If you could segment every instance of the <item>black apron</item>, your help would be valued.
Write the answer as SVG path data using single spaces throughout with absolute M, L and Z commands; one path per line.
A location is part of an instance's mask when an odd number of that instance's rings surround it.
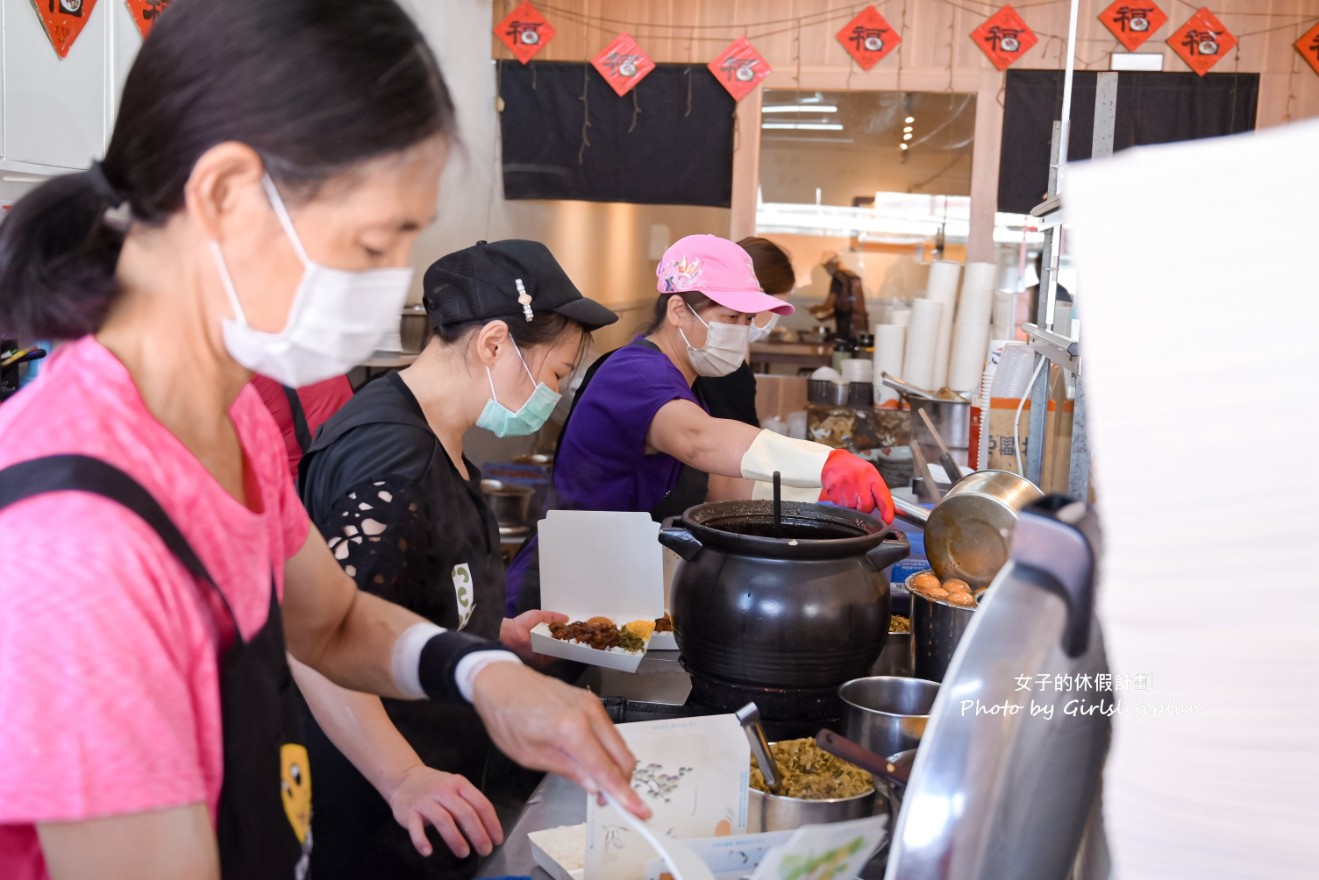
M 317 880 L 351 880 L 394 877 L 432 880 L 470 877 L 477 871 L 479 855 L 457 859 L 429 825 L 426 831 L 435 851 L 429 858 L 420 855 L 395 819 L 387 802 L 333 744 L 308 713 L 307 740 L 317 771 L 318 808 L 316 823 L 318 845 L 313 855 L 313 877 Z M 477 600 L 463 631 L 497 641 L 504 614 L 502 552 L 497 522 L 485 502 L 478 469 L 467 461 L 470 479 L 464 480 L 436 437 L 424 485 L 430 513 L 446 541 L 441 569 L 458 562 L 467 563 Z M 494 750 L 474 708 L 433 702 L 384 699 L 383 704 L 392 722 L 428 767 L 462 775 L 483 791 L 487 762 Z M 312 467 L 340 438 L 363 426 L 384 425 L 433 433 L 411 392 L 395 372 L 364 385 L 350 402 L 321 427 L 300 468 L 300 486 L 315 521 L 322 516 L 307 483 Z M 443 586 L 415 594 L 398 603 L 441 626 L 456 630 L 460 625 L 452 596 Z
M 0 509 L 30 497 L 58 491 L 83 491 L 117 502 L 140 517 L 195 579 L 204 582 L 215 594 L 234 624 L 234 643 L 220 656 L 219 671 L 223 740 L 223 783 L 218 807 L 217 833 L 221 875 L 226 880 L 300 880 L 307 876 L 310 850 L 310 770 L 297 716 L 294 687 L 286 660 L 282 619 L 272 576 L 269 613 L 266 623 L 252 639 L 245 642 L 227 599 L 181 532 L 150 493 L 129 475 L 105 462 L 88 456 L 68 454 L 34 459 L 0 470 Z

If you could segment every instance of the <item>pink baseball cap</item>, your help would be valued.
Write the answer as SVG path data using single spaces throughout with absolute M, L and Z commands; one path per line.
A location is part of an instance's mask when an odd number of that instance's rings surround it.
M 752 259 L 744 249 L 732 241 L 708 234 L 698 234 L 682 238 L 667 249 L 657 267 L 657 288 L 661 295 L 691 291 L 699 292 L 720 305 L 738 312 L 753 314 L 769 311 L 785 316 L 794 313 L 794 307 L 764 292 L 755 275 Z

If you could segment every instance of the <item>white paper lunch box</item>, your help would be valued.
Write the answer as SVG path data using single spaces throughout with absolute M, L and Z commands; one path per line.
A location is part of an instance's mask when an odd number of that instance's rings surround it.
M 658 544 L 658 525 L 646 513 L 598 511 L 554 511 L 538 524 L 541 580 L 541 605 L 544 610 L 562 613 L 574 621 L 606 616 L 618 626 L 637 620 L 655 620 L 664 614 L 662 547 Z M 554 639 L 547 624 L 540 624 L 531 633 L 532 648 L 538 653 L 621 671 L 635 672 L 646 651 L 628 652 L 618 649 L 603 651 L 579 643 Z

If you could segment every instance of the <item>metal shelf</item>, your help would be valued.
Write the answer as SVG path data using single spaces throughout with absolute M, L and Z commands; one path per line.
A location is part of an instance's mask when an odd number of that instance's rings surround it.
M 1078 341 L 1049 330 L 1042 329 L 1032 323 L 1021 324 L 1021 328 L 1028 338 L 1028 347 L 1035 353 L 1044 357 L 1075 375 L 1079 373 L 1080 355 L 1080 345 Z

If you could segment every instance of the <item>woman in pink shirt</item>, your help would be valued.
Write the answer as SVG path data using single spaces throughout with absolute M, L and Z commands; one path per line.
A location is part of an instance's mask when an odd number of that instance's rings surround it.
M 402 306 L 410 280 L 408 251 L 433 214 L 454 119 L 447 89 L 421 34 L 392 0 L 176 0 L 158 21 L 130 71 L 107 155 L 89 171 L 53 179 L 20 201 L 0 227 L 0 336 L 69 339 L 38 381 L 0 409 L 0 878 L 294 878 L 303 876 L 312 839 L 311 790 L 305 751 L 288 714 L 292 685 L 284 650 L 307 667 L 300 686 L 472 703 L 497 745 L 524 764 L 569 775 L 589 791 L 610 791 L 642 815 L 647 812 L 628 785 L 632 757 L 593 696 L 532 672 L 499 646 L 440 628 L 358 589 L 335 561 L 294 495 L 278 430 L 248 382 L 255 372 L 294 388 L 342 373 L 369 353 Z M 322 722 L 368 775 L 388 775 L 390 728 L 376 697 L 334 690 L 343 712 Z M 483 822 L 461 811 L 461 792 L 448 816 L 466 832 Z

